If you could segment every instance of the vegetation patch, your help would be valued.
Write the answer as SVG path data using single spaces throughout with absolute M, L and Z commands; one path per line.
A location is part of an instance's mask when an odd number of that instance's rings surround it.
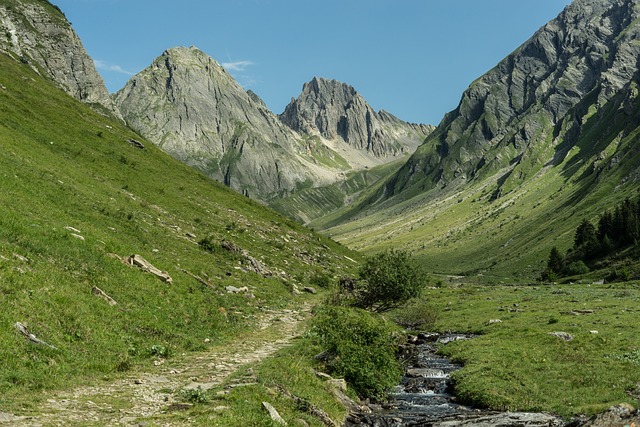
M 333 306 L 327 306 L 319 311 L 310 332 L 326 352 L 324 357 L 327 369 L 332 375 L 345 379 L 361 396 L 383 398 L 389 390 L 399 382 L 403 370 L 395 355 L 401 338 L 398 328 L 378 316 L 356 308 Z
M 640 383 L 640 372 L 637 368 L 638 345 L 635 332 L 640 328 L 639 314 L 640 290 L 636 282 L 610 285 L 581 284 L 562 286 L 481 286 L 474 284 L 449 283 L 440 288 L 426 290 L 424 296 L 438 311 L 436 330 L 469 332 L 481 335 L 474 339 L 451 343 L 441 348 L 443 353 L 465 366 L 453 375 L 457 396 L 466 403 L 497 410 L 552 412 L 566 417 L 582 414 L 591 415 L 621 403 L 638 404 L 637 388 Z M 562 332 L 574 338 L 566 342 L 551 333 Z

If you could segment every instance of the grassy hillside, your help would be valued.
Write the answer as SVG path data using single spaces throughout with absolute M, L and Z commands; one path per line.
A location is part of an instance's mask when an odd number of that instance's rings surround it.
M 92 377 L 115 373 L 152 361 L 152 357 L 202 349 L 225 342 L 233 334 L 250 327 L 263 308 L 299 305 L 302 297 L 291 294 L 295 284 L 301 285 L 317 274 L 340 275 L 353 267 L 355 254 L 326 239 L 229 190 L 166 155 L 120 124 L 97 114 L 54 87 L 24 65 L 6 56 L 0 56 L 0 277 L 0 410 L 16 404 L 16 399 L 39 390 L 71 385 Z M 125 264 L 120 258 L 138 253 L 173 278 L 168 284 L 139 269 Z M 30 332 L 58 349 L 31 344 L 13 328 L 17 321 L 27 326 Z M 247 254 L 271 271 L 268 276 L 251 272 Z M 91 293 L 95 285 L 118 302 L 114 307 Z M 226 286 L 248 287 L 248 293 L 227 294 Z M 230 242 L 246 254 L 222 248 L 222 241 Z M 130 138 L 142 141 L 144 149 L 131 145 Z M 209 251 L 197 243 L 205 240 Z
M 464 275 L 480 275 L 529 281 L 537 277 L 544 268 L 551 247 L 556 246 L 563 252 L 572 245 L 575 229 L 582 219 L 595 220 L 601 212 L 637 194 L 640 159 L 638 151 L 639 130 L 633 117 L 638 117 L 640 110 L 637 90 L 633 87 L 627 92 L 615 97 L 597 111 L 585 104 L 579 108 L 589 112 L 582 117 L 583 125 L 578 134 L 568 128 L 574 119 L 571 115 L 556 128 L 554 142 L 533 146 L 517 165 L 472 182 L 464 187 L 427 188 L 420 191 L 419 185 L 383 203 L 374 203 L 377 192 L 355 207 L 336 213 L 322 224 L 329 235 L 355 249 L 374 252 L 391 247 L 404 247 L 417 253 L 433 272 Z
M 407 158 L 403 158 L 387 164 L 380 165 L 370 169 L 366 169 L 349 173 L 345 180 L 323 187 L 308 188 L 297 192 L 288 197 L 272 199 L 268 204 L 276 211 L 301 222 L 315 226 L 315 221 L 319 221 L 322 225 L 331 215 L 358 200 L 363 194 L 367 194 L 380 183 L 397 171 Z

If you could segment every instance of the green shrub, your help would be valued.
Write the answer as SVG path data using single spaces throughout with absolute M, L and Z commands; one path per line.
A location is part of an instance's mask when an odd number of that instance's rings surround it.
M 193 389 L 185 389 L 181 390 L 180 395 L 181 400 L 191 403 L 196 404 L 204 404 L 209 402 L 209 399 L 207 395 L 205 390 L 200 387 Z
M 328 274 L 320 272 L 315 272 L 309 279 L 309 283 L 310 285 L 322 288 L 329 288 L 332 282 L 332 277 Z
M 438 317 L 437 311 L 427 301 L 421 300 L 416 300 L 401 308 L 393 314 L 393 318 L 397 323 L 406 328 L 426 330 L 432 329 Z
M 212 253 L 216 252 L 219 247 L 220 247 L 213 237 L 205 237 L 198 242 L 198 245 L 204 250 L 208 252 Z
M 391 250 L 368 257 L 359 270 L 359 280 L 356 285 L 356 305 L 362 308 L 371 309 L 378 312 L 383 312 L 399 306 L 418 296 L 427 283 L 426 276 L 414 258 L 408 252 Z
M 150 351 L 150 355 L 159 357 L 163 358 L 167 358 L 170 357 L 171 352 L 169 348 L 163 345 L 157 344 L 151 347 Z
M 581 260 L 573 262 L 566 267 L 566 271 L 567 275 L 572 276 L 584 274 L 588 273 L 590 270 L 582 260 Z
M 398 383 L 401 377 L 403 370 L 396 356 L 399 340 L 396 330 L 392 324 L 386 322 L 378 316 L 360 309 L 334 306 L 326 306 L 319 311 L 314 320 L 311 331 L 322 347 L 326 349 L 326 365 L 329 371 L 336 376 L 343 377 L 362 397 L 380 398 L 384 397 L 387 391 Z

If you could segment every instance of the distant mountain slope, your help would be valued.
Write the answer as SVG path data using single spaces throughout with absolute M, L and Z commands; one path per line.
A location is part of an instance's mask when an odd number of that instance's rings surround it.
M 165 151 L 241 193 L 262 201 L 286 197 L 305 189 L 330 185 L 343 179 L 345 173 L 384 163 L 414 151 L 416 146 L 424 139 L 426 127 L 407 125 L 386 113 L 379 115 L 385 119 L 384 136 L 377 130 L 375 147 L 382 146 L 381 140 L 388 141 L 388 152 L 376 147 L 377 155 L 366 146 L 350 145 L 344 141 L 328 139 L 316 133 L 310 134 L 304 129 L 292 129 L 279 120 L 256 94 L 250 91 L 246 92 L 217 62 L 195 47 L 169 49 L 156 59 L 152 65 L 134 77 L 113 98 L 130 126 L 156 143 Z M 364 120 L 370 109 L 359 96 L 356 100 L 365 107 L 361 116 L 349 116 L 348 124 Z M 332 108 L 318 104 L 317 108 Z
M 307 156 L 308 147 L 299 136 L 282 124 L 264 105 L 258 98 L 245 92 L 221 66 L 197 48 L 170 48 L 154 61 L 152 65 L 135 76 L 115 96 L 115 101 L 129 125 L 147 137 L 173 156 L 199 169 L 235 190 L 251 197 L 264 200 L 279 194 L 292 192 L 301 186 L 316 182 L 327 183 L 334 180 L 341 167 L 341 160 L 325 150 L 327 166 L 323 168 L 313 163 Z
M 574 230 L 582 218 L 594 215 L 637 191 L 640 176 L 639 139 L 640 110 L 638 60 L 640 56 L 640 3 L 630 0 L 575 0 L 570 6 L 492 70 L 474 82 L 464 94 L 458 108 L 450 113 L 402 168 L 377 191 L 350 208 L 315 226 L 330 229 L 328 233 L 356 247 L 376 250 L 390 246 L 409 247 L 433 262 L 434 269 L 444 272 L 498 272 L 532 278 L 542 270 L 551 246 L 569 248 Z
M 494 197 L 505 194 L 534 175 L 545 165 L 561 163 L 580 137 L 585 121 L 609 120 L 601 112 L 608 102 L 618 96 L 635 96 L 640 48 L 638 44 L 640 7 L 635 0 L 576 0 L 556 19 L 544 26 L 533 37 L 469 87 L 456 110 L 448 114 L 434 133 L 386 187 L 387 197 L 404 193 L 411 195 L 438 186 L 452 187 L 498 174 L 500 178 L 494 189 Z
M 111 100 L 102 78 L 97 72 L 94 63 L 85 50 L 80 40 L 60 9 L 45 0 L 5 0 L 0 3 L 0 25 L 5 31 L 6 37 L 0 38 L 0 52 L 4 52 L 30 65 L 35 71 L 51 79 L 65 91 L 77 99 L 105 110 L 111 115 L 120 117 Z
M 395 157 L 413 152 L 426 136 L 433 130 L 433 126 L 409 124 L 384 111 L 375 112 L 362 96 L 351 86 L 337 81 L 314 77 L 311 81 L 304 85 L 301 95 L 290 103 L 279 117 L 287 125 L 298 132 L 313 135 L 318 135 L 329 140 L 339 139 L 350 146 L 376 157 Z

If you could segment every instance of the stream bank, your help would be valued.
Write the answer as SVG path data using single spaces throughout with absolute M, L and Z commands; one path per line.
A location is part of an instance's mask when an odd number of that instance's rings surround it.
M 345 421 L 344 427 L 360 426 L 383 427 L 443 427 L 464 426 L 487 427 L 555 427 L 565 426 L 565 421 L 550 414 L 530 413 L 494 412 L 469 407 L 458 403 L 454 395 L 450 374 L 462 367 L 437 354 L 437 345 L 470 338 L 470 336 L 457 334 L 421 334 L 411 338 L 409 344 L 401 349 L 402 355 L 408 362 L 402 381 L 392 392 L 390 401 L 382 405 L 371 405 L 372 413 L 363 412 L 350 414 Z

